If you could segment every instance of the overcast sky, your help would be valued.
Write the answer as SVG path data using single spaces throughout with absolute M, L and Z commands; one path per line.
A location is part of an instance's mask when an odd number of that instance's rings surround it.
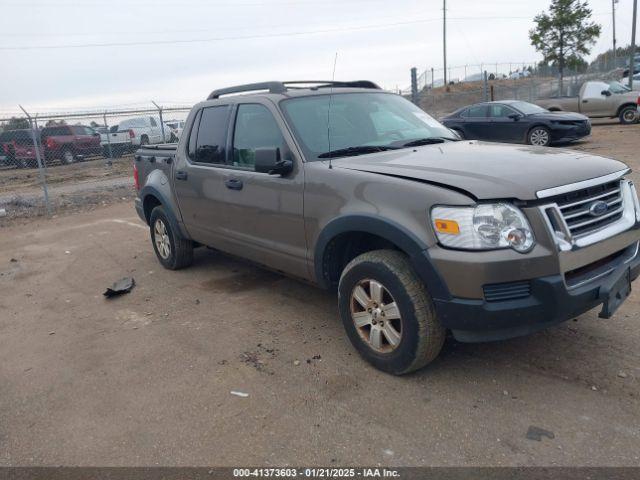
M 151 99 L 163 104 L 192 103 L 205 98 L 212 89 L 240 83 L 279 79 L 331 79 L 334 57 L 338 52 L 336 79 L 372 79 L 388 89 L 408 87 L 410 68 L 442 67 L 442 0 L 107 0 L 0 0 L 0 118 L 16 111 L 19 103 L 33 111 L 47 112 L 114 107 L 148 106 Z M 548 0 L 448 0 L 448 62 L 452 66 L 536 61 L 540 58 L 529 44 L 528 35 L 533 16 L 549 6 Z M 611 47 L 611 0 L 590 0 L 595 20 L 604 27 L 593 54 Z M 632 0 L 618 0 L 617 33 L 619 46 L 630 44 Z M 463 76 L 460 69 L 453 76 Z

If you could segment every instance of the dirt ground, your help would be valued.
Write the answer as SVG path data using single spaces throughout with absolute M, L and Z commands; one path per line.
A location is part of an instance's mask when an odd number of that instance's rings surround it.
M 0 465 L 389 465 L 574 465 L 597 466 L 640 465 L 640 295 L 636 290 L 611 320 L 599 320 L 595 310 L 561 326 L 520 339 L 484 344 L 462 344 L 449 339 L 441 356 L 429 367 L 409 376 L 396 378 L 377 371 L 360 359 L 347 340 L 337 314 L 336 299 L 329 293 L 206 249 L 197 249 L 194 267 L 176 272 L 164 270 L 155 259 L 146 226 L 137 218 L 129 198 L 116 196 L 83 208 L 58 211 L 56 218 L 0 218 Z M 639 127 L 595 126 L 592 138 L 573 147 L 626 160 L 634 166 Z M 131 293 L 108 301 L 101 294 L 110 283 L 130 274 L 138 283 Z M 525 437 L 530 425 L 553 432 L 538 442 Z M 101 179 L 103 166 L 91 167 Z M 246 399 L 230 391 L 246 392 Z

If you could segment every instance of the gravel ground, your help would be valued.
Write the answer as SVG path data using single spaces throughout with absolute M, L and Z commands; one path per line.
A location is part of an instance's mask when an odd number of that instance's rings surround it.
M 449 339 L 441 356 L 432 365 L 412 375 L 396 378 L 376 371 L 358 357 L 344 335 L 333 294 L 206 249 L 197 249 L 194 267 L 178 272 L 163 270 L 155 259 L 146 228 L 135 215 L 131 202 L 115 196 L 88 208 L 60 209 L 55 219 L 45 217 L 0 219 L 0 403 L 0 465 L 302 465 L 499 465 L 640 466 L 640 295 L 635 291 L 612 320 L 599 320 L 595 310 L 555 328 L 520 339 L 484 344 L 461 344 Z M 640 127 L 596 126 L 593 137 L 575 147 L 635 162 L 633 136 Z M 130 294 L 107 301 L 101 294 L 108 285 L 128 274 L 138 283 Z M 532 426 L 552 432 L 538 441 L 526 437 Z

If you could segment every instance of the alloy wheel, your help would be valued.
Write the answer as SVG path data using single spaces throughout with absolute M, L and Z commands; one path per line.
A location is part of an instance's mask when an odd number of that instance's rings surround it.
M 164 223 L 161 219 L 157 219 L 154 226 L 154 239 L 157 250 L 160 256 L 164 259 L 168 259 L 171 253 L 171 245 L 167 229 Z
M 352 292 L 350 302 L 351 316 L 357 331 L 364 342 L 373 350 L 380 353 L 390 353 L 398 347 L 402 338 L 402 319 L 397 304 L 391 294 L 380 282 L 370 279 L 365 279 L 357 283 Z
M 624 111 L 623 114 L 624 121 L 628 123 L 632 123 L 636 121 L 637 115 L 637 113 L 635 109 L 633 109 L 629 108 Z
M 549 134 L 547 130 L 543 129 L 535 129 L 532 133 L 531 131 L 530 140 L 532 145 L 540 146 L 544 146 L 548 145 L 549 141 Z

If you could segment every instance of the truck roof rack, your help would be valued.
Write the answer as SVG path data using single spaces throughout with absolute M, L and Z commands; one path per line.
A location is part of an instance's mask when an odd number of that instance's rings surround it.
M 381 89 L 378 85 L 373 82 L 367 80 L 347 81 L 337 81 L 299 80 L 297 81 L 274 81 L 257 83 L 241 85 L 214 90 L 208 97 L 207 100 L 217 99 L 224 95 L 234 94 L 248 92 L 266 91 L 270 93 L 280 94 L 284 93 L 289 89 L 303 89 L 307 88 L 316 90 L 320 88 L 352 88 Z

